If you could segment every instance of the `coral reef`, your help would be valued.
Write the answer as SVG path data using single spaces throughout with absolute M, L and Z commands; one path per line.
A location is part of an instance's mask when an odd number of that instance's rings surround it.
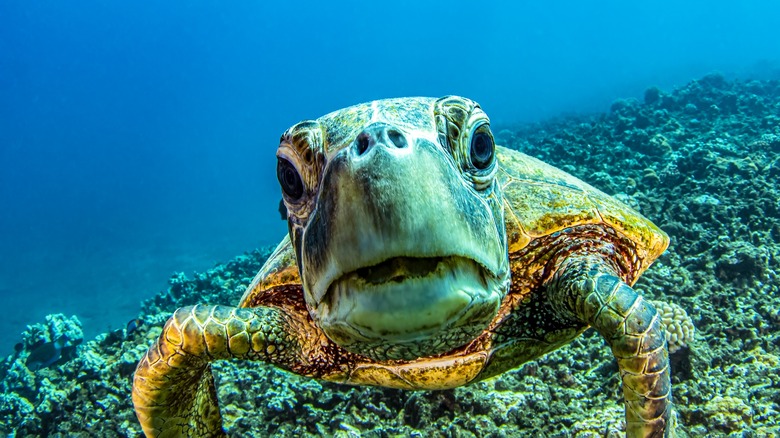
M 657 310 L 660 318 L 665 328 L 669 354 L 673 354 L 684 348 L 687 348 L 694 339 L 695 328 L 691 319 L 685 310 L 677 304 L 651 300 L 651 302 Z
M 672 376 L 680 436 L 780 436 L 780 296 L 778 275 L 780 144 L 780 81 L 730 81 L 712 74 L 671 92 L 649 87 L 642 102 L 632 99 L 616 101 L 608 114 L 564 118 L 543 123 L 495 129 L 500 143 L 533 155 L 580 177 L 638 209 L 671 234 L 671 249 L 634 285 L 650 299 L 674 305 L 657 305 L 677 346 L 688 345 L 672 355 Z M 618 370 L 605 342 L 590 329 L 568 346 L 496 378 L 448 391 L 412 392 L 378 388 L 350 387 L 301 378 L 263 364 L 224 362 L 214 366 L 226 426 L 231 436 L 484 436 L 619 437 L 624 429 Z M 106 333 L 79 345 L 76 320 L 54 315 L 44 324 L 32 326 L 22 335 L 20 349 L 0 363 L 0 432 L 14 436 L 136 436 L 140 433 L 129 398 L 131 379 L 135 364 L 175 307 L 198 302 L 236 303 L 269 252 L 269 248 L 246 254 L 191 278 L 177 273 L 166 290 L 143 303 L 138 327 Z M 76 354 L 62 356 L 48 365 L 57 344 L 39 354 L 41 367 L 31 372 L 26 363 L 32 352 L 66 335 Z M 691 342 L 690 323 L 696 326 L 696 342 Z

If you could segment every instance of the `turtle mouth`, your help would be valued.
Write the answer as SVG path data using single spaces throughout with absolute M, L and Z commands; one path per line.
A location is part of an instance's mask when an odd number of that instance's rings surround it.
M 425 277 L 436 271 L 445 258 L 443 257 L 428 257 L 424 258 L 410 257 L 394 257 L 375 265 L 361 268 L 354 271 L 354 275 L 368 284 L 376 285 L 391 282 L 402 282 L 409 279 Z
M 474 260 L 458 256 L 438 257 L 393 257 L 372 266 L 362 267 L 341 276 L 331 283 L 318 307 L 321 327 L 332 340 L 348 350 L 377 359 L 411 359 L 445 352 L 469 342 L 484 330 L 497 313 L 502 296 L 502 282 Z

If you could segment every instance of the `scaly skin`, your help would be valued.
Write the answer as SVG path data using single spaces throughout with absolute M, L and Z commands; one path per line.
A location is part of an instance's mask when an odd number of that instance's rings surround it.
M 558 311 L 561 316 L 576 319 L 591 325 L 605 338 L 617 360 L 623 385 L 626 425 L 626 436 L 631 438 L 648 437 L 670 437 L 674 435 L 670 373 L 665 333 L 656 309 L 618 277 L 616 269 L 606 260 L 595 254 L 583 255 L 572 255 L 564 261 L 548 289 L 553 302 L 558 303 Z
M 290 329 L 291 320 L 279 309 L 261 307 L 253 309 L 218 306 L 199 305 L 178 309 L 166 324 L 161 335 L 138 364 L 135 374 L 132 397 L 137 415 L 145 434 L 150 437 L 225 437 L 210 365 L 212 360 L 231 359 L 258 360 L 281 365 L 292 363 L 300 359 L 297 338 L 289 334 L 296 332 Z

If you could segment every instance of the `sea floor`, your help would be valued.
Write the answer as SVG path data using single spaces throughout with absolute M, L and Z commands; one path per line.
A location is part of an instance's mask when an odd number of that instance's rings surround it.
M 687 346 L 672 355 L 672 377 L 679 436 L 780 437 L 780 294 L 778 282 L 780 229 L 780 81 L 732 81 L 711 74 L 676 90 L 648 89 L 643 99 L 617 100 L 606 114 L 558 119 L 531 125 L 493 127 L 499 143 L 542 159 L 569 172 L 640 210 L 671 235 L 671 247 L 637 283 L 635 288 L 651 299 L 675 303 L 686 310 L 697 330 Z M 215 365 L 216 382 L 226 428 L 230 436 L 437 436 L 618 437 L 625 428 L 617 367 L 605 342 L 591 329 L 568 346 L 493 379 L 448 391 L 406 391 L 337 385 L 301 378 L 260 363 L 224 362 Z M 243 255 L 199 274 L 173 276 L 166 291 L 155 294 L 163 285 L 154 286 L 140 308 L 143 321 L 136 330 L 106 332 L 68 348 L 57 363 L 43 364 L 39 345 L 61 335 L 73 340 L 82 333 L 79 321 L 66 315 L 53 315 L 26 330 L 18 339 L 25 347 L 0 361 L 0 432 L 15 436 L 136 436 L 141 432 L 128 399 L 134 366 L 176 306 L 198 302 L 234 304 L 271 249 L 267 247 Z M 32 372 L 26 364 L 32 353 L 41 368 Z

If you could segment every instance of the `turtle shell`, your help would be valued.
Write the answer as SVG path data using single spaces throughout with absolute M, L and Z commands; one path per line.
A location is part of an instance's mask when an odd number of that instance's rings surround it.
M 556 319 L 554 304 L 546 301 L 543 284 L 552 274 L 557 263 L 582 245 L 598 242 L 610 251 L 609 256 L 625 281 L 630 284 L 665 250 L 669 242 L 666 234 L 636 211 L 578 179 L 537 159 L 509 149 L 498 147 L 499 181 L 503 189 L 505 215 L 512 283 L 498 314 L 485 332 L 469 344 L 449 353 L 407 361 L 376 362 L 344 351 L 326 337 L 309 316 L 304 299 L 295 255 L 289 237 L 285 237 L 249 286 L 240 303 L 240 307 L 277 306 L 305 322 L 300 325 L 303 337 L 320 340 L 322 364 L 292 371 L 344 383 L 377 385 L 407 389 L 439 389 L 455 387 L 500 373 L 564 345 L 580 334 L 586 326 Z

